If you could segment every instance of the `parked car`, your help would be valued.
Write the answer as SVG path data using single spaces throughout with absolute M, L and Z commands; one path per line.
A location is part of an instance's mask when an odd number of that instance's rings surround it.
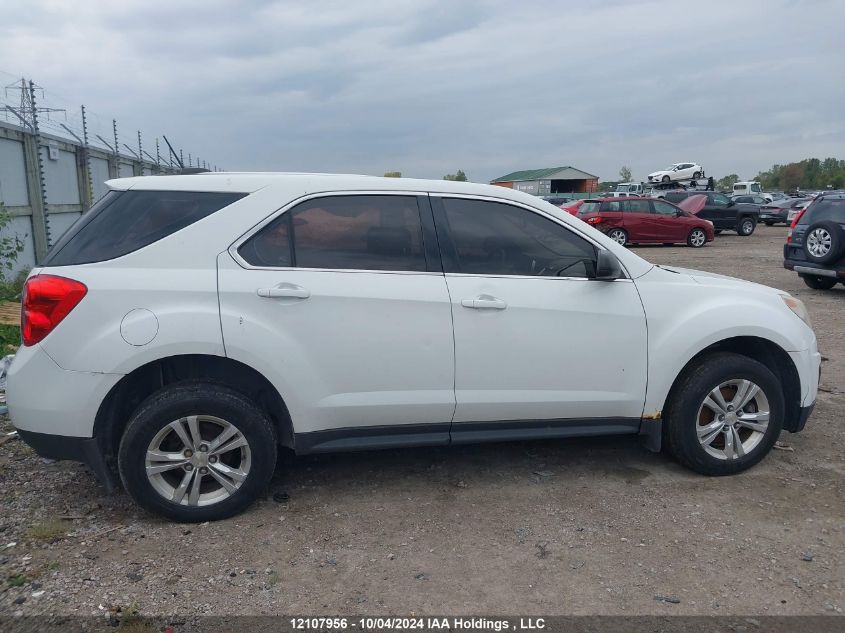
M 574 201 L 574 198 L 570 196 L 552 196 L 543 198 L 546 201 L 555 206 L 560 207 L 573 201 Z
M 579 199 L 569 203 L 565 204 L 559 207 L 571 215 L 577 215 L 578 211 L 583 204 L 587 200 L 583 199 Z
M 700 218 L 712 221 L 717 234 L 724 230 L 736 231 L 740 236 L 749 236 L 754 232 L 759 216 L 759 206 L 752 204 L 736 203 L 727 196 L 719 192 L 707 191 L 671 191 L 666 194 L 665 199 L 676 204 L 691 196 L 700 195 L 706 197 L 706 202 L 696 215 Z
M 768 203 L 760 208 L 760 213 L 759 220 L 769 226 L 779 223 L 789 224 L 792 220 L 789 216 L 790 212 L 800 206 L 811 201 L 805 198 L 786 198 L 786 199 Z
M 581 206 L 578 217 L 595 228 L 603 232 L 620 245 L 658 243 L 667 244 L 684 243 L 692 247 L 701 247 L 714 239 L 714 228 L 711 222 L 698 218 L 694 215 L 664 200 L 636 197 L 628 197 L 621 200 L 617 198 L 610 198 L 591 200 Z
M 761 194 L 759 195 L 734 195 L 730 197 L 734 202 L 739 203 L 754 204 L 759 207 L 768 203 L 769 201 L 765 196 Z
M 795 206 L 790 208 L 787 217 L 787 224 L 791 227 L 793 221 L 795 217 L 804 211 L 813 201 L 813 199 L 804 199 Z
M 808 287 L 815 289 L 831 289 L 839 282 L 845 284 L 845 194 L 822 194 L 794 217 L 784 249 L 784 268 L 797 272 Z
M 695 163 L 687 162 L 685 163 L 678 163 L 671 165 L 664 170 L 659 170 L 648 175 L 648 182 L 652 183 L 659 182 L 667 183 L 671 181 L 677 181 L 694 179 L 697 180 L 705 177 L 704 168 Z
M 534 196 L 500 187 L 458 182 L 328 175 L 216 173 L 119 179 L 106 183 L 110 190 L 61 237 L 27 279 L 22 300 L 22 344 L 7 375 L 7 404 L 20 437 L 44 457 L 83 460 L 110 486 L 120 481 L 139 505 L 178 521 L 206 521 L 230 516 L 246 508 L 268 486 L 281 448 L 294 454 L 611 434 L 639 436 L 652 451 L 664 446 L 683 464 L 705 475 L 729 475 L 750 468 L 769 452 L 782 430 L 802 431 L 816 399 L 820 357 L 803 303 L 781 291 L 707 272 L 653 266 L 592 227 Z

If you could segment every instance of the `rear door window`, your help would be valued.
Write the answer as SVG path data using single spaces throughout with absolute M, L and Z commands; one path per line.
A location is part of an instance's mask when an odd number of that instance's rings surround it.
M 341 270 L 427 271 L 420 214 L 416 197 L 387 195 L 350 195 L 346 196 L 330 196 L 308 200 L 285 212 L 240 246 L 238 252 L 247 263 L 260 267 L 289 267 Z
M 86 212 L 59 240 L 50 251 L 44 261 L 44 266 L 62 266 L 92 263 L 109 260 L 131 253 L 173 234 L 244 197 L 246 193 L 193 192 L 177 191 L 130 191 L 110 191 Z

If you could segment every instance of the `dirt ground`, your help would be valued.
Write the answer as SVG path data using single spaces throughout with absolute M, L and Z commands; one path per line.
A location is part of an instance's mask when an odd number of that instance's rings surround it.
M 787 450 L 777 450 L 751 471 L 731 478 L 706 478 L 690 473 L 665 456 L 648 453 L 630 438 L 553 441 L 433 449 L 429 448 L 302 458 L 279 470 L 267 497 L 239 517 L 214 524 L 174 525 L 138 510 L 123 491 L 107 496 L 85 467 L 71 462 L 45 463 L 17 439 L 0 446 L 0 614 L 93 614 L 118 609 L 152 615 L 233 614 L 760 614 L 836 614 L 845 609 L 845 472 L 843 413 L 845 409 L 845 286 L 826 292 L 810 290 L 780 263 L 786 228 L 760 226 L 749 239 L 726 233 L 705 248 L 641 247 L 635 251 L 650 261 L 713 271 L 785 289 L 807 302 L 825 359 L 818 405 L 803 434 L 781 436 Z

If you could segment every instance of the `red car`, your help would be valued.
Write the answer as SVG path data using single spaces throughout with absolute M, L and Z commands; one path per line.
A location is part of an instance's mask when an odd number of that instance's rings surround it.
M 701 196 L 693 196 L 688 209 L 683 209 L 663 200 L 637 197 L 611 198 L 601 198 L 584 201 L 578 212 L 577 217 L 603 232 L 620 244 L 639 244 L 660 243 L 664 244 L 685 243 L 689 246 L 699 248 L 714 239 L 713 224 L 707 220 L 701 219 L 695 216 L 695 211 L 701 209 Z
M 578 211 L 586 200 L 580 199 L 561 205 L 560 208 L 572 215 L 577 215 Z

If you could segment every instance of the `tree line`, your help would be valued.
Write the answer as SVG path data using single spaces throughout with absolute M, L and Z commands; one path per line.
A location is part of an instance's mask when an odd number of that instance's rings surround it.
M 776 164 L 769 169 L 758 173 L 753 179 L 761 183 L 763 190 L 775 190 L 792 191 L 797 189 L 810 190 L 840 189 L 845 188 L 845 160 L 833 158 L 827 158 L 823 160 L 816 158 L 809 158 L 796 162 L 789 163 L 784 165 Z M 735 174 L 731 174 L 718 180 L 716 184 L 718 189 L 731 189 L 734 183 L 741 179 Z

